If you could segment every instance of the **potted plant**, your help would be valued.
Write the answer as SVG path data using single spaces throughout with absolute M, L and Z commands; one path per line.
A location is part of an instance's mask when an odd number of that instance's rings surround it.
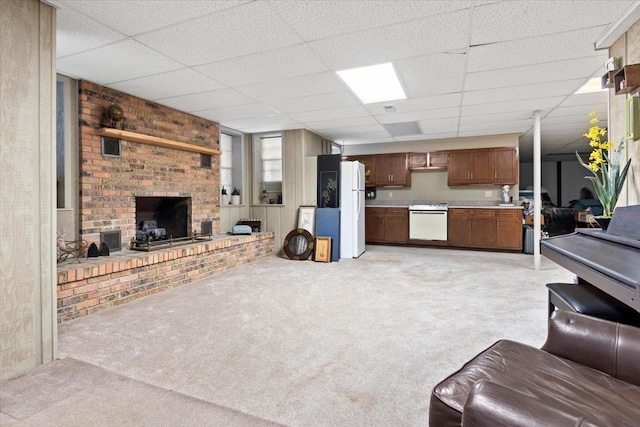
M 589 157 L 589 164 L 585 163 L 577 152 L 575 153 L 580 164 L 591 172 L 594 175 L 584 177 L 592 182 L 596 195 L 603 207 L 603 215 L 594 217 L 605 231 L 611 218 L 630 166 L 631 158 L 627 161 L 625 166 L 621 170 L 620 160 L 622 150 L 624 146 L 624 139 L 616 147 L 613 142 L 609 141 L 602 142 L 600 138 L 606 135 L 607 129 L 598 127 L 599 120 L 595 116 L 595 112 L 589 114 L 594 117 L 589 121 L 593 125 L 585 136 L 590 140 L 590 144 L 592 151 Z

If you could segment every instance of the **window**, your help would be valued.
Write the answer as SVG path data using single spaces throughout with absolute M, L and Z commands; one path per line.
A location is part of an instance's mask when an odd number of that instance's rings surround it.
M 282 204 L 282 198 L 283 165 L 282 144 L 282 136 L 279 134 L 254 135 L 253 145 L 254 159 L 254 179 L 257 181 L 253 183 L 258 190 L 255 193 L 257 198 L 256 202 L 263 204 Z
M 229 129 L 224 129 L 220 134 L 220 186 L 226 190 L 226 194 L 230 196 L 234 189 L 238 189 L 242 198 L 243 192 L 242 187 L 243 171 L 243 141 L 242 134 L 233 131 Z

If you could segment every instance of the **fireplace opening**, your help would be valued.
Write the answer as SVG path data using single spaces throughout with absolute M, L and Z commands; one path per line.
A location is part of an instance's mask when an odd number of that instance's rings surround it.
M 144 230 L 152 240 L 159 240 L 169 238 L 187 237 L 191 226 L 191 198 L 187 197 L 136 197 L 136 228 L 139 230 Z M 152 231 L 149 229 L 157 227 L 157 231 Z

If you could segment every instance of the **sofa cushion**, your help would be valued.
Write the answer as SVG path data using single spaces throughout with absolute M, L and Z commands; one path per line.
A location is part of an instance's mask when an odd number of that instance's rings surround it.
M 507 340 L 501 340 L 480 354 L 434 388 L 431 397 L 430 426 L 460 426 L 463 409 L 472 388 L 477 381 L 486 380 L 508 388 L 537 400 L 553 402 L 555 406 L 562 406 L 570 414 L 574 414 L 598 425 L 612 426 L 623 424 L 635 425 L 640 418 L 640 387 L 619 380 L 601 372 L 558 357 L 533 347 Z

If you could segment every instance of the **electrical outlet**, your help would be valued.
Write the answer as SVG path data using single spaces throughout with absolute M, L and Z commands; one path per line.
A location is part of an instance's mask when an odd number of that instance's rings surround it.
M 485 197 L 490 198 L 488 197 L 492 197 L 492 191 L 485 191 Z
M 393 192 L 389 191 L 388 196 L 389 198 L 393 198 Z

